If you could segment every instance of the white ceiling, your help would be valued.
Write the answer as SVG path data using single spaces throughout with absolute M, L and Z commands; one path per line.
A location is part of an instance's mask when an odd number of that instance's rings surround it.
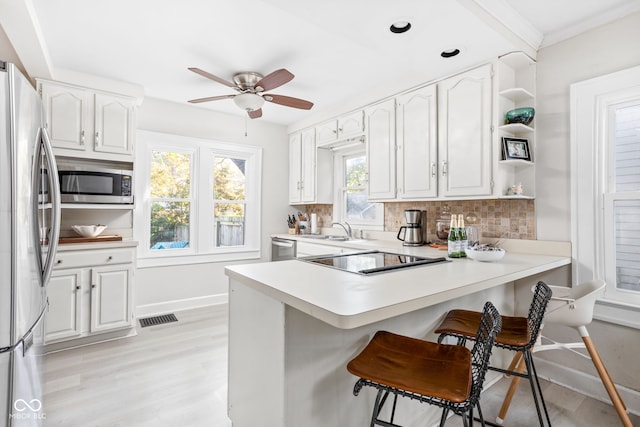
M 267 103 L 259 120 L 288 125 L 337 110 L 344 111 L 489 60 L 512 50 L 524 50 L 534 57 L 537 49 L 640 9 L 640 0 L 546 0 L 524 1 L 489 0 L 235 0 L 12 0 L 18 7 L 0 6 L 0 22 L 31 76 L 46 76 L 54 79 L 69 70 L 142 86 L 145 96 L 183 103 L 190 99 L 235 93 L 229 88 L 188 71 L 186 67 L 197 67 L 228 80 L 238 71 L 255 71 L 265 74 L 285 67 L 297 77 L 271 93 L 307 99 L 316 104 L 310 112 Z M 245 115 L 228 99 L 197 105 L 202 108 L 239 115 Z M 404 34 L 392 34 L 387 28 L 397 20 L 411 21 L 412 29 Z M 442 59 L 439 52 L 456 47 L 463 52 L 455 58 Z

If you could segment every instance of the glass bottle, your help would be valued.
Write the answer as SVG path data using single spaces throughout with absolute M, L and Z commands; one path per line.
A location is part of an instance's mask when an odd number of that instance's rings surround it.
M 457 219 L 456 215 L 451 215 L 450 225 L 449 229 L 448 240 L 448 256 L 452 258 L 459 258 L 460 256 L 458 240 L 458 234 Z
M 458 231 L 459 239 L 458 243 L 459 247 L 459 257 L 466 257 L 466 250 L 468 246 L 467 234 L 466 231 L 463 214 L 458 214 Z

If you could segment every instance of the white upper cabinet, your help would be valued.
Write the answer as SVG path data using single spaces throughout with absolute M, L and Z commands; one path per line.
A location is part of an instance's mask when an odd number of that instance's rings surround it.
M 326 122 L 316 126 L 316 145 L 320 147 L 353 137 L 356 137 L 362 135 L 364 131 L 364 121 L 363 110 L 357 111 Z
M 397 199 L 415 199 L 432 198 L 437 196 L 437 121 L 436 86 L 430 85 L 397 97 L 396 115 L 397 135 Z
M 95 93 L 95 126 L 94 139 L 95 143 L 94 148 L 95 152 L 129 155 L 133 154 L 134 116 L 133 102 L 127 98 L 117 96 Z
M 332 203 L 332 186 L 333 182 L 331 152 L 327 150 L 317 150 L 315 140 L 315 128 L 310 128 L 291 135 L 289 139 L 289 204 L 321 203 Z
M 371 201 L 380 201 L 394 199 L 396 195 L 396 155 L 395 134 L 396 130 L 395 111 L 395 99 L 389 99 L 365 109 L 367 170 L 368 176 L 367 198 Z
M 492 117 L 491 113 L 492 99 L 492 80 L 491 65 L 486 65 L 444 80 L 438 83 L 439 147 L 438 146 L 439 166 L 439 197 L 488 196 L 492 194 Z
M 45 126 L 49 133 L 56 155 L 75 157 L 132 162 L 135 130 L 135 103 L 133 98 L 100 92 L 61 83 L 38 79 L 39 92 L 43 100 L 46 117 Z

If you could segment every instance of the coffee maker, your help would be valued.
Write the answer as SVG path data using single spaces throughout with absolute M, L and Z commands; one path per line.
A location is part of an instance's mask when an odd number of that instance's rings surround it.
M 403 246 L 420 246 L 425 243 L 424 234 L 426 218 L 426 211 L 422 211 L 416 209 L 404 210 L 407 226 L 401 226 L 397 235 L 397 239 L 403 241 Z

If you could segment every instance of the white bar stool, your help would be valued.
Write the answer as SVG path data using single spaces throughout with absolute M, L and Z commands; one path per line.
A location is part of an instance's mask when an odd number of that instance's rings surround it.
M 632 427 L 627 410 L 589 335 L 586 326 L 592 322 L 595 301 L 606 285 L 603 280 L 592 280 L 573 288 L 558 286 L 549 286 L 553 292 L 544 319 L 544 323 L 565 325 L 576 329 L 582 338 L 582 342 L 566 343 L 559 343 L 541 335 L 540 343 L 533 347 L 532 352 L 562 349 L 569 350 L 583 357 L 591 359 L 612 402 L 621 420 L 623 426 Z M 498 424 L 503 423 L 512 398 L 520 378 L 514 376 L 497 419 Z M 574 350 L 578 348 L 586 348 L 589 356 Z M 520 360 L 516 371 L 524 370 L 524 363 Z M 518 363 L 517 357 L 513 359 L 512 366 Z

